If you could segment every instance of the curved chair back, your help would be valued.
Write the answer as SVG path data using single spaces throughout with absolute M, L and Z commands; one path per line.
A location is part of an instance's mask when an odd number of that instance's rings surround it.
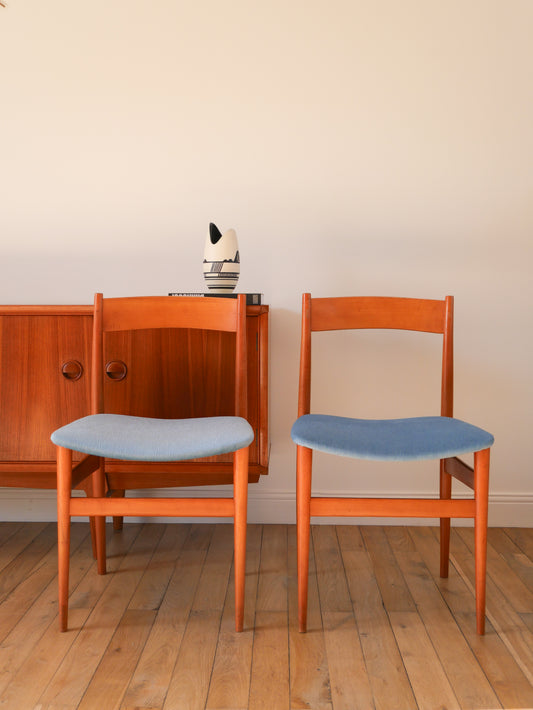
M 213 298 L 152 296 L 146 297 L 104 298 L 101 293 L 96 293 L 94 303 L 92 365 L 93 371 L 91 397 L 93 415 L 104 411 L 103 387 L 104 375 L 104 334 L 109 332 L 172 328 L 177 328 L 232 332 L 236 334 L 235 378 L 235 415 L 247 418 L 246 308 L 245 296 L 241 294 L 236 298 Z
M 444 300 L 380 297 L 345 297 L 311 298 L 311 294 L 304 293 L 302 303 L 302 327 L 298 417 L 309 413 L 311 404 L 311 332 L 356 329 L 385 329 L 406 330 L 439 334 L 443 336 L 441 387 L 441 416 L 453 417 L 453 296 L 447 296 Z

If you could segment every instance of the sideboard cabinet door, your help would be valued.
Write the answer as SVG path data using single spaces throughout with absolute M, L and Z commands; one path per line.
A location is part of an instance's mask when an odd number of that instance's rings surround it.
M 90 315 L 62 315 L 13 311 L 5 314 L 5 306 L 0 313 L 0 461 L 33 464 L 55 461 L 55 448 L 50 439 L 51 432 L 73 419 L 89 414 L 90 392 L 90 374 L 89 370 L 92 320 Z

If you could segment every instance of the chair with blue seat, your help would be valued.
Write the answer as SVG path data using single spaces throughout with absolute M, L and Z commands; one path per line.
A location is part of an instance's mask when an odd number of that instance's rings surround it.
M 475 581 L 477 633 L 484 634 L 489 462 L 493 436 L 484 430 L 453 417 L 453 297 L 438 300 L 374 297 L 313 298 L 307 293 L 303 295 L 298 415 L 290 434 L 297 447 L 297 536 L 299 629 L 306 632 L 309 561 L 310 522 L 311 516 L 395 517 L 440 518 L 440 575 L 447 578 L 449 565 L 450 518 L 473 518 L 475 531 Z M 437 333 L 443 338 L 440 415 L 382 420 L 359 419 L 311 412 L 311 333 L 322 331 L 377 328 Z M 440 461 L 439 499 L 328 497 L 312 496 L 312 466 L 313 450 L 357 459 L 396 462 L 435 459 Z M 473 498 L 452 499 L 452 478 L 456 478 L 474 491 Z M 457 456 L 474 453 L 473 468 Z
M 246 311 L 245 295 L 239 295 L 236 299 L 151 297 L 103 298 L 102 294 L 95 294 L 92 360 L 92 414 L 72 422 L 55 431 L 51 438 L 57 446 L 59 605 L 60 629 L 66 631 L 68 623 L 70 532 L 71 516 L 89 516 L 94 522 L 98 573 L 106 573 L 105 540 L 105 516 L 121 516 L 233 517 L 234 523 L 235 624 L 237 632 L 243 627 L 249 446 L 255 437 L 247 418 Z M 231 416 L 212 416 L 182 419 L 166 419 L 105 413 L 103 394 L 104 360 L 104 334 L 109 332 L 178 328 L 235 333 L 235 414 Z M 123 491 L 108 490 L 105 469 L 106 458 L 129 461 L 172 462 L 215 456 L 233 452 L 233 497 L 185 498 L 122 497 Z M 92 495 L 85 498 L 72 496 L 72 488 L 88 477 L 92 477 Z M 81 461 L 73 466 L 72 451 L 85 454 Z M 155 468 L 153 475 L 153 489 L 160 486 Z

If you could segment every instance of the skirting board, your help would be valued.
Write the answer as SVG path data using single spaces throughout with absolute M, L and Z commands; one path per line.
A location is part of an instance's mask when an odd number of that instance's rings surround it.
M 5 488 L 0 490 L 0 521 L 43 522 L 56 520 L 56 491 L 44 490 Z M 295 494 L 290 491 L 256 491 L 252 485 L 249 490 L 248 513 L 249 523 L 268 524 L 291 524 L 295 522 Z M 531 527 L 533 523 L 533 494 L 495 493 L 490 496 L 489 507 L 489 527 Z M 319 524 L 412 525 L 434 525 L 437 521 L 431 519 L 389 518 L 313 518 L 312 522 Z M 203 518 L 190 519 L 158 518 L 161 522 L 184 522 L 188 521 L 221 522 L 228 522 L 227 519 Z M 181 494 L 199 497 L 210 495 L 205 488 L 181 490 Z M 167 497 L 171 495 L 169 488 L 149 492 L 152 496 Z M 453 524 L 459 526 L 470 526 L 473 521 L 456 519 Z M 409 494 L 415 498 L 432 497 L 428 494 Z M 387 493 L 389 497 L 407 497 L 403 494 L 395 493 Z M 382 491 L 367 497 L 386 497 Z M 327 496 L 329 492 L 315 491 L 315 495 Z M 218 489 L 221 495 L 227 494 L 227 489 Z M 344 495 L 337 490 L 336 495 Z M 125 520 L 135 521 L 134 517 Z

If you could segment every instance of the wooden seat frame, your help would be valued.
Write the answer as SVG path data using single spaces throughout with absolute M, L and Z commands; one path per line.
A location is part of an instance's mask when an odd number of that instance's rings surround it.
M 440 460 L 440 499 L 411 499 L 311 497 L 312 449 L 297 445 L 297 534 L 299 630 L 305 632 L 307 625 L 307 613 L 310 525 L 310 516 L 390 517 L 440 518 L 440 575 L 447 578 L 449 570 L 450 518 L 473 518 L 475 530 L 475 585 L 477 632 L 484 635 L 489 466 L 490 449 L 474 452 L 474 464 L 473 468 L 456 457 Z M 443 338 L 441 390 L 441 416 L 453 417 L 453 297 L 447 296 L 444 301 L 381 297 L 313 298 L 307 293 L 303 294 L 298 416 L 311 413 L 311 333 L 319 331 L 374 328 L 407 330 L 440 334 Z M 474 491 L 474 499 L 452 499 L 452 476 Z
M 233 498 L 126 498 L 123 491 L 108 490 L 105 472 L 105 459 L 89 454 L 73 466 L 71 449 L 57 446 L 57 461 L 59 616 L 61 630 L 66 631 L 68 623 L 70 528 L 71 516 L 89 516 L 93 522 L 98 573 L 106 574 L 105 516 L 127 516 L 234 517 L 235 628 L 238 632 L 243 629 L 245 570 L 247 498 L 249 447 L 243 448 L 233 453 Z M 246 419 L 247 397 L 246 308 L 245 295 L 240 295 L 235 299 L 188 297 L 137 297 L 104 299 L 102 294 L 95 294 L 92 357 L 91 407 L 92 415 L 104 412 L 103 389 L 104 366 L 103 359 L 104 333 L 152 328 L 196 328 L 207 330 L 234 332 L 236 337 L 235 378 L 235 414 Z M 90 476 L 89 497 L 72 497 L 72 488 Z M 157 473 L 153 473 L 154 488 L 158 487 Z

